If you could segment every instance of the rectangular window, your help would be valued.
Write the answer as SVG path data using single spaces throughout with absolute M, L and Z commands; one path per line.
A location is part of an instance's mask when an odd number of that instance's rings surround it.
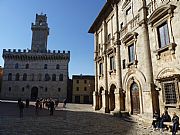
M 111 34 L 108 34 L 107 41 L 110 41 L 111 37 Z
M 115 64 L 115 59 L 113 55 L 111 58 L 110 56 L 110 70 L 112 70 L 116 69 L 115 65 L 116 66 Z
M 122 62 L 123 68 L 124 70 L 126 67 L 125 62 L 125 58 Z
M 63 81 L 63 74 L 60 74 L 59 77 L 59 81 Z
M 157 28 L 158 34 L 159 48 L 162 48 L 170 43 L 169 36 L 168 27 L 167 22 L 166 22 L 162 24 Z
M 77 80 L 76 83 L 79 83 L 79 80 Z
M 128 45 L 128 50 L 129 58 L 129 62 L 133 62 L 135 59 L 134 46 L 134 44 L 133 44 L 129 46 Z
M 79 91 L 79 87 L 76 87 L 76 90 Z
M 98 51 L 100 54 L 101 45 L 100 43 L 98 46 Z
M 84 80 L 85 85 L 87 82 L 87 80 Z
M 58 92 L 62 91 L 61 90 L 61 88 L 58 88 Z
M 124 28 L 123 27 L 123 21 L 120 25 L 120 29 Z
M 102 75 L 103 73 L 103 63 L 100 63 L 99 66 L 99 75 Z
M 164 91 L 165 103 L 168 104 L 176 104 L 177 103 L 176 94 L 175 87 L 175 83 L 173 82 L 169 83 L 164 83 Z
M 84 91 L 87 91 L 87 89 L 88 88 L 84 87 Z
M 129 15 L 131 11 L 131 7 L 129 7 L 126 11 L 126 15 Z

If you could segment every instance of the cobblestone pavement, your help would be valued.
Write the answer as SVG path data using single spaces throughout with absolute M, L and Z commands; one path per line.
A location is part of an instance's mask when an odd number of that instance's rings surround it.
M 120 118 L 114 117 L 110 114 L 106 114 L 98 113 L 93 110 L 91 105 L 73 104 L 67 104 L 67 108 L 62 108 L 62 104 L 59 104 L 55 111 L 53 116 L 49 116 L 49 111 L 46 109 L 39 110 L 39 114 L 37 117 L 35 114 L 34 103 L 31 102 L 31 106 L 24 109 L 24 114 L 23 118 L 19 118 L 19 111 L 16 103 L 4 102 L 0 102 L 0 135 L 157 135 L 162 134 L 166 135 L 166 132 L 161 133 L 158 131 L 154 131 L 150 129 L 150 125 L 141 121 L 136 121 L 130 120 L 126 118 Z

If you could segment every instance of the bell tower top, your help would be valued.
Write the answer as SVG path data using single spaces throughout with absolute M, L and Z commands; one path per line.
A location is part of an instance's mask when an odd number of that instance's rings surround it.
M 47 41 L 49 33 L 48 23 L 47 22 L 47 17 L 45 13 L 44 16 L 41 12 L 41 15 L 36 14 L 36 19 L 34 24 L 33 22 L 31 27 L 32 33 L 32 38 L 31 51 L 34 52 L 46 52 L 47 50 Z

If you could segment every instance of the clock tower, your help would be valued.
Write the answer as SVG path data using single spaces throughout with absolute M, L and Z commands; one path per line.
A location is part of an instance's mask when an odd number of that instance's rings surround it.
M 34 24 L 33 22 L 31 27 L 32 33 L 32 40 L 31 51 L 34 52 L 41 52 L 39 53 L 47 52 L 47 41 L 49 33 L 48 23 L 47 22 L 47 17 L 45 13 L 44 15 L 42 14 L 40 15 L 36 14 L 36 19 Z

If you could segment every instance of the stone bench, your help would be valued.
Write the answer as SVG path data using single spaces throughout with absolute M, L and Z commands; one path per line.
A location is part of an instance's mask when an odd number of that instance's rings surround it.
M 163 124 L 167 126 L 169 130 L 169 131 L 173 131 L 172 130 L 173 123 L 171 122 L 163 122 Z M 178 131 L 180 129 L 180 125 L 179 124 Z

